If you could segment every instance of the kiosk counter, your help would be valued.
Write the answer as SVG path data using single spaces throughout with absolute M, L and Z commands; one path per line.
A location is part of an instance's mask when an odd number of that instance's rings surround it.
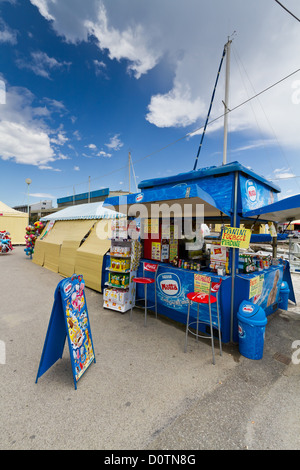
M 222 341 L 226 343 L 230 341 L 230 318 L 231 276 L 218 276 L 217 274 L 205 271 L 197 271 L 178 268 L 173 266 L 172 264 L 152 261 L 150 262 L 159 264 L 156 277 L 157 309 L 158 313 L 167 317 L 179 323 L 186 324 L 188 304 L 187 294 L 191 292 L 196 292 L 200 290 L 202 284 L 209 282 L 217 282 L 222 278 L 222 283 L 220 293 L 220 312 L 222 336 Z M 212 304 L 212 314 L 213 326 L 217 324 L 216 319 L 217 317 L 216 304 Z M 155 300 L 154 293 L 154 289 L 148 289 L 148 296 L 149 304 L 153 304 Z M 144 294 L 142 286 L 137 286 L 137 298 L 143 298 Z M 190 315 L 196 318 L 197 310 L 196 304 L 192 303 Z M 207 318 L 208 312 L 208 305 L 202 305 L 201 311 Z M 139 267 L 138 276 L 142 276 L 142 266 L 143 262 L 148 262 L 149 260 L 142 259 Z
M 242 300 L 248 300 L 262 307 L 268 315 L 278 309 L 280 284 L 286 280 L 290 289 L 289 299 L 295 302 L 295 298 L 288 263 L 273 256 L 262 257 L 246 251 L 249 246 L 251 231 L 256 223 L 278 222 L 300 218 L 300 195 L 278 202 L 278 195 L 280 188 L 237 162 L 233 162 L 222 166 L 205 168 L 169 177 L 142 181 L 139 186 L 141 192 L 124 196 L 107 198 L 103 205 L 127 215 L 128 220 L 133 219 L 140 222 L 143 252 L 137 272 L 137 276 L 143 276 L 143 261 L 159 264 L 156 276 L 157 308 L 158 313 L 186 325 L 188 304 L 187 293 L 200 291 L 205 284 L 222 280 L 219 296 L 222 342 L 238 342 L 237 314 Z M 205 224 L 222 224 L 224 237 L 217 240 L 207 238 L 204 231 Z M 148 293 L 149 303 L 153 303 L 155 293 L 149 288 Z M 137 286 L 137 298 L 143 297 L 143 287 Z M 191 315 L 196 315 L 196 307 L 191 305 Z M 212 306 L 213 318 L 216 307 Z M 203 312 L 207 307 L 200 305 Z

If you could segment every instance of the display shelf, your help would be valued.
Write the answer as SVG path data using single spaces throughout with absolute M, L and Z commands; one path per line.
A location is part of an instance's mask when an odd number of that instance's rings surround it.
M 125 286 L 120 285 L 112 284 L 108 282 L 105 282 L 105 285 L 109 287 L 112 287 L 116 289 L 128 289 L 130 286 L 130 284 L 128 284 Z
M 131 302 L 126 300 L 124 304 L 118 304 L 118 303 L 106 300 L 104 300 L 104 308 L 107 308 L 124 313 L 130 309 L 131 307 Z
M 129 242 L 132 240 L 128 240 L 128 239 L 124 237 L 119 237 L 121 238 L 108 238 L 108 240 L 115 242 Z
M 129 273 L 130 273 L 130 269 L 122 270 L 113 269 L 109 267 L 104 268 L 108 271 L 122 274 Z
M 105 268 L 109 273 L 109 278 L 105 285 L 103 300 L 103 307 L 124 313 L 129 310 L 134 302 L 133 278 L 135 277 L 140 257 L 140 249 L 137 247 L 141 244 L 135 240 L 120 238 L 111 238 L 111 251 L 107 254 L 109 255 L 110 265 Z M 115 276 L 120 283 L 121 284 L 117 284 L 110 282 Z M 126 284 L 122 286 L 121 282 L 125 277 Z M 116 265 L 122 267 L 125 269 L 116 269 Z
M 108 256 L 116 258 L 125 259 L 129 259 L 131 258 L 131 254 L 127 255 L 115 254 L 109 252 L 108 254 L 107 252 Z

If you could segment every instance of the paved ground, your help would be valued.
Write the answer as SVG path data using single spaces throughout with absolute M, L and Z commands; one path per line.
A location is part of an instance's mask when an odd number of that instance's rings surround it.
M 5 364 L 0 364 L 0 449 L 74 449 L 135 450 L 142 449 L 173 450 L 230 449 L 300 449 L 300 363 L 300 308 L 290 305 L 288 313 L 280 310 L 268 318 L 263 360 L 253 361 L 240 356 L 237 345 L 225 345 L 222 358 L 217 353 L 215 367 L 211 363 L 211 349 L 208 341 L 200 340 L 198 344 L 189 339 L 188 352 L 184 354 L 184 327 L 159 317 L 150 316 L 147 329 L 143 325 L 143 314 L 136 309 L 131 323 L 128 315 L 102 309 L 102 295 L 86 288 L 86 296 L 97 362 L 91 366 L 80 380 L 75 392 L 67 344 L 62 358 L 34 384 L 52 307 L 54 291 L 62 277 L 32 263 L 24 254 L 23 248 L 19 247 L 11 254 L 0 257 L 1 282 L 2 291 L 0 313 L 0 351 L 5 345 L 6 357 Z M 295 291 L 300 301 L 300 275 L 294 275 Z M 299 343 L 294 350 L 292 346 L 297 339 Z

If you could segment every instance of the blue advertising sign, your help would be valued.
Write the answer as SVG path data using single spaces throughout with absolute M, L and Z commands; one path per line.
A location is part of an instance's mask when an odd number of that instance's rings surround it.
M 241 192 L 242 206 L 244 211 L 256 209 L 273 203 L 278 200 L 278 196 L 276 192 L 271 188 L 264 184 L 258 181 L 253 178 L 248 178 L 243 175 L 239 175 L 240 181 Z
M 189 300 L 188 302 L 187 294 L 191 292 L 198 291 L 196 279 L 199 273 L 189 270 L 174 268 L 159 262 L 158 274 L 156 280 L 156 288 L 158 311 L 159 313 L 179 322 L 186 323 L 187 312 Z M 230 304 L 230 296 L 226 291 L 231 287 L 224 282 L 224 286 L 222 290 L 226 299 L 220 303 L 220 311 L 224 313 L 227 306 L 227 297 Z M 199 313 L 199 319 L 204 321 L 209 319 L 209 310 L 208 305 L 202 304 Z M 212 304 L 211 308 L 213 325 L 217 325 L 217 311 L 216 304 Z M 147 297 L 149 304 L 155 301 L 154 294 L 154 289 L 149 288 L 147 292 Z M 197 303 L 191 303 L 190 316 L 196 318 L 197 314 Z M 143 298 L 144 294 L 142 287 L 137 286 L 137 299 Z M 214 276 L 208 276 L 214 282 L 221 278 Z M 142 276 L 141 269 L 137 274 Z
M 54 302 L 48 328 L 41 358 L 36 380 L 48 370 L 55 362 L 62 357 L 66 337 L 68 338 L 68 342 L 75 389 L 77 389 L 77 382 L 93 361 L 96 362 L 93 345 L 84 289 L 85 285 L 82 276 L 73 275 L 73 277 L 62 280 L 57 286 L 54 297 Z
M 181 280 L 178 275 L 170 271 L 159 274 L 156 281 L 158 303 L 167 306 L 165 307 L 176 309 L 180 311 L 186 312 L 188 301 L 186 296 L 189 291 L 187 287 L 182 284 Z
M 253 303 L 258 305 L 266 311 L 267 315 L 269 311 L 273 312 L 272 306 L 279 303 L 280 288 L 283 278 L 283 267 L 279 265 L 278 269 L 273 268 L 268 270 L 262 277 L 262 287 L 259 291 L 258 294 L 253 297 L 250 297 L 251 293 L 250 291 L 249 298 Z

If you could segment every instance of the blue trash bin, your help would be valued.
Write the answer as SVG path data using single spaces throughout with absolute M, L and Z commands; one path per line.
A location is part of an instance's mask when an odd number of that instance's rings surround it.
M 283 310 L 288 310 L 288 302 L 290 291 L 288 284 L 285 281 L 281 283 L 280 292 L 280 298 L 278 307 Z
M 267 322 L 265 311 L 259 306 L 248 301 L 243 301 L 241 304 L 237 315 L 238 321 L 239 350 L 242 355 L 250 359 L 257 360 L 261 359 L 263 356 L 265 329 Z

